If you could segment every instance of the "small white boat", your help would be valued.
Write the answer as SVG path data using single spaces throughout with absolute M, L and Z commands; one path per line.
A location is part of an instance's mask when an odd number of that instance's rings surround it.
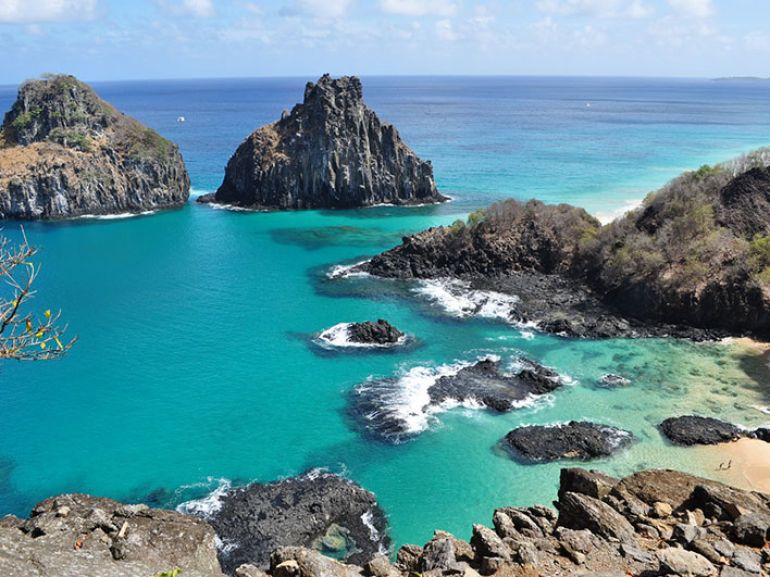
M 177 121 L 179 123 L 184 123 L 186 120 L 184 116 L 178 116 Z

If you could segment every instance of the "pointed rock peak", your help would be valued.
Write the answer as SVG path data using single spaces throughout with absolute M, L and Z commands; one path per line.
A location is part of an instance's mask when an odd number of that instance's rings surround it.
M 355 76 L 345 76 L 338 78 L 333 78 L 327 73 L 322 76 L 316 83 L 308 82 L 305 89 L 304 98 L 304 103 L 306 106 L 318 101 L 322 103 L 345 103 L 349 106 L 352 105 L 363 105 L 363 93 L 362 84 L 359 78 Z
M 19 89 L 17 99 L 10 110 L 6 113 L 3 124 L 3 133 L 8 143 L 25 145 L 45 140 L 63 131 L 80 130 L 84 134 L 98 134 L 117 120 L 120 115 L 114 108 L 100 98 L 91 87 L 71 75 L 48 75 L 42 78 L 25 82 Z

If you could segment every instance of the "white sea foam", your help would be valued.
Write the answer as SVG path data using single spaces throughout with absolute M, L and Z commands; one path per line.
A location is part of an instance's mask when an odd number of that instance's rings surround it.
M 644 199 L 640 199 L 629 201 L 617 208 L 613 210 L 605 212 L 597 212 L 595 215 L 602 225 L 607 224 L 622 216 L 628 212 L 634 210 L 642 205 Z
M 209 477 L 207 485 L 217 481 L 217 487 L 207 495 L 199 499 L 192 500 L 179 504 L 176 509 L 178 512 L 190 515 L 196 515 L 205 518 L 210 518 L 221 509 L 222 505 L 221 499 L 226 493 L 232 489 L 232 483 L 229 479 L 223 478 L 215 478 Z M 191 486 L 187 486 L 186 488 L 201 486 L 201 484 Z
M 374 516 L 372 511 L 370 509 L 361 515 L 362 523 L 366 526 L 370 534 L 370 540 L 375 543 L 378 543 L 378 552 L 383 555 L 387 555 L 388 551 L 381 539 L 380 534 L 376 527 L 373 525 Z
M 83 219 L 104 220 L 115 220 L 132 218 L 141 216 L 145 216 L 154 214 L 158 211 L 154 210 L 145 211 L 136 213 L 129 213 L 131 212 L 112 214 L 101 215 L 95 214 L 89 214 L 81 215 L 77 218 Z
M 238 206 L 230 204 L 218 203 L 211 202 L 206 204 L 213 209 L 218 210 L 223 210 L 235 212 L 268 212 L 263 209 L 257 209 Z
M 345 265 L 334 265 L 326 274 L 327 278 L 332 279 L 371 276 L 367 272 L 359 270 L 354 270 L 358 267 L 368 262 L 368 260 L 364 260 L 353 264 Z
M 471 289 L 469 283 L 454 279 L 421 280 L 413 291 L 445 310 L 448 314 L 460 318 L 475 316 L 502 319 L 510 322 L 510 315 L 511 309 L 520 299 L 516 296 L 493 291 L 486 291 Z

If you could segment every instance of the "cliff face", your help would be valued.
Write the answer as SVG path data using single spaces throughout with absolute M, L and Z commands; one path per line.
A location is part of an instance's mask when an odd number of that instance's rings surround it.
M 137 121 L 120 113 L 96 95 L 90 87 L 71 76 L 55 76 L 24 83 L 12 108 L 6 113 L 0 135 L 0 218 L 39 219 L 69 218 L 87 214 L 135 213 L 184 205 L 189 195 L 189 178 L 178 147 Z
M 543 286 L 549 302 L 570 311 L 570 302 L 580 300 L 574 312 L 600 306 L 597 314 L 623 317 L 654 327 L 661 323 L 734 334 L 751 333 L 766 337 L 770 332 L 770 151 L 764 150 L 715 167 L 705 167 L 681 176 L 647 198 L 640 208 L 603 227 L 581 210 L 570 207 L 506 201 L 470 216 L 469 222 L 427 231 L 404 239 L 402 245 L 375 257 L 364 268 L 379 276 L 407 278 L 456 277 L 480 280 L 505 292 L 508 285 L 522 293 L 522 308 L 528 305 L 527 285 Z M 592 298 L 552 298 L 554 279 L 571 286 L 575 295 L 587 290 Z M 557 332 L 571 332 L 559 322 Z M 529 274 L 526 283 L 516 281 Z M 640 327 L 631 327 L 633 335 Z
M 430 163 L 420 160 L 401 139 L 395 127 L 380 121 L 375 113 L 364 105 L 361 82 L 357 77 L 332 78 L 325 74 L 316 84 L 307 83 L 303 103 L 297 105 L 279 121 L 256 130 L 238 148 L 227 164 L 224 181 L 215 194 L 203 197 L 201 201 L 212 201 L 245 207 L 275 209 L 342 208 L 369 206 L 381 203 L 410 204 L 440 202 L 446 199 L 437 192 Z

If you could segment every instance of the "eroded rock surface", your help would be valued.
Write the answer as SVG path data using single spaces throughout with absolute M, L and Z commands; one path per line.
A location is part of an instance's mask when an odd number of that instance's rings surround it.
M 303 103 L 298 104 L 278 121 L 255 131 L 240 145 L 227 164 L 223 182 L 215 194 L 201 197 L 198 201 L 222 203 L 257 209 L 348 208 L 368 206 L 384 203 L 401 204 L 433 203 L 447 200 L 436 190 L 431 163 L 420 160 L 401 139 L 395 127 L 382 121 L 364 103 L 361 81 L 355 77 L 332 78 L 326 74 L 315 83 L 307 83 Z
M 0 133 L 0 218 L 31 219 L 60 219 L 88 215 L 102 215 L 143 212 L 182 206 L 189 197 L 190 180 L 178 147 L 138 121 L 123 114 L 101 99 L 89 86 L 73 77 L 60 75 L 26 82 L 20 87 L 17 100 L 6 114 Z
M 581 421 L 570 421 L 569 423 L 545 426 L 537 425 L 519 427 L 509 432 L 503 440 L 504 445 L 512 451 L 515 457 L 526 462 L 543 462 L 572 459 L 577 460 L 587 460 L 609 456 L 631 444 L 634 438 L 630 432 L 614 427 Z

